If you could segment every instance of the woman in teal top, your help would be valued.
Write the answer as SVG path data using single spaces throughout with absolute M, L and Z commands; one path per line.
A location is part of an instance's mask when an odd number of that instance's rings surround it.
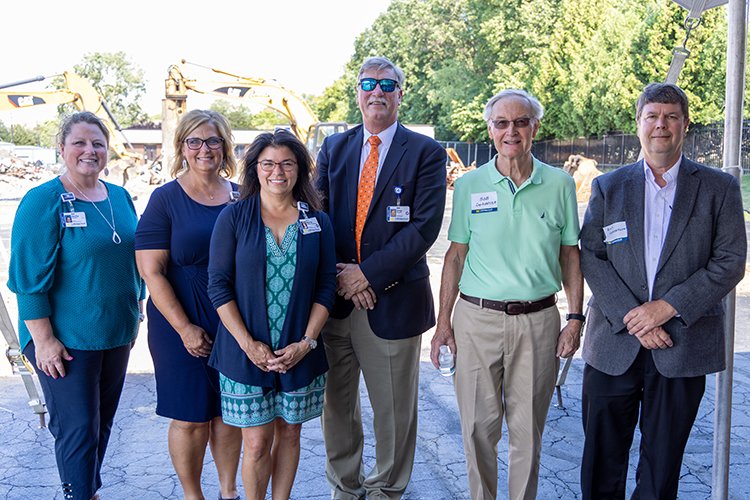
M 55 450 L 64 498 L 79 500 L 98 499 L 97 491 L 101 486 L 101 466 L 124 381 L 129 353 L 137 334 L 145 288 L 136 268 L 134 254 L 134 239 L 137 217 L 130 195 L 120 187 L 100 181 L 98 177 L 106 164 L 108 152 L 108 131 L 102 122 L 90 111 L 70 115 L 61 126 L 59 143 L 65 169 L 62 175 L 29 191 L 19 204 L 13 225 L 8 287 L 18 298 L 20 343 L 24 353 L 36 367 L 50 417 L 49 429 L 55 438 Z
M 335 297 L 335 254 L 332 227 L 325 213 L 320 212 L 320 200 L 310 181 L 312 161 L 304 145 L 291 133 L 281 130 L 259 135 L 244 156 L 240 201 L 224 209 L 215 223 L 209 254 L 209 296 L 221 319 L 209 362 L 220 374 L 222 416 L 225 423 L 242 428 L 243 444 L 242 477 L 247 499 L 265 498 L 270 479 L 273 499 L 289 498 L 299 461 L 301 423 L 321 415 L 327 363 L 319 336 Z

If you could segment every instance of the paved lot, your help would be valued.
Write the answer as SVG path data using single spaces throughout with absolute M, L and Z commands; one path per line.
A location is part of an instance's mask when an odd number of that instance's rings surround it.
M 100 492 L 103 500 L 136 499 L 173 499 L 181 497 L 181 491 L 168 456 L 166 436 L 168 421 L 155 415 L 155 394 L 151 363 L 143 331 L 132 356 L 129 372 L 103 471 L 104 486 Z M 458 414 L 451 380 L 441 377 L 428 361 L 430 333 L 424 335 L 420 380 L 419 425 L 416 459 L 412 480 L 404 498 L 411 499 L 448 500 L 469 498 Z M 28 407 L 21 381 L 0 372 L 0 426 L 3 430 L 0 449 L 0 499 L 61 498 L 53 451 L 53 441 L 48 431 L 38 428 L 38 420 Z M 539 499 L 575 499 L 579 497 L 579 464 L 582 446 L 581 407 L 580 403 L 582 362 L 576 355 L 563 390 L 565 409 L 551 407 L 544 437 Z M 734 381 L 730 480 L 730 499 L 750 499 L 750 332 L 750 286 L 742 285 L 738 294 L 737 333 Z M 706 394 L 686 451 L 679 499 L 708 499 L 711 493 L 712 455 L 715 377 L 709 375 Z M 315 419 L 303 427 L 301 461 L 292 497 L 296 499 L 322 499 L 331 497 L 324 475 L 324 448 L 319 422 Z M 365 465 L 369 468 L 374 462 L 374 440 L 371 429 L 372 413 L 366 398 L 366 389 L 362 386 L 364 419 L 366 426 Z M 429 255 L 436 294 L 441 264 L 446 245 L 447 222 L 441 236 Z M 207 498 L 215 498 L 219 489 L 210 452 L 205 460 L 204 489 Z M 501 494 L 506 483 L 507 441 L 504 437 L 499 446 L 499 481 Z M 0 211 L 0 232 L 8 231 L 7 216 Z M 7 303 L 12 306 L 6 290 L 2 291 Z M 634 471 L 632 464 L 629 483 L 632 487 Z M 0 370 L 7 370 L 4 362 L 0 362 Z M 637 453 L 637 436 L 632 451 Z M 563 299 L 560 311 L 566 312 Z

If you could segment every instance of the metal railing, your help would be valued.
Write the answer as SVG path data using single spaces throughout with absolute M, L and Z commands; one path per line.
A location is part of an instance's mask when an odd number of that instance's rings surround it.
M 570 155 L 578 154 L 596 160 L 600 169 L 610 169 L 637 161 L 640 150 L 640 143 L 636 134 L 612 133 L 599 137 L 564 139 L 555 139 L 535 142 L 532 147 L 533 154 L 543 162 L 561 167 Z M 686 136 L 683 149 L 686 156 L 693 160 L 710 166 L 721 167 L 723 154 L 723 124 L 714 124 L 706 126 L 692 127 Z M 441 141 L 441 145 L 455 149 L 466 166 L 475 162 L 480 165 L 490 160 L 495 153 L 494 147 L 489 143 L 472 143 L 452 141 Z M 745 120 L 743 125 L 741 163 L 743 173 L 750 173 L 750 120 Z

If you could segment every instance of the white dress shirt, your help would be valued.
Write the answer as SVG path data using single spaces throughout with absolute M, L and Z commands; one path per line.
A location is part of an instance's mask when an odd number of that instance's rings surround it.
M 666 184 L 663 188 L 657 184 L 653 173 L 644 159 L 643 163 L 645 178 L 644 216 L 644 254 L 649 292 L 649 300 L 652 299 L 654 283 L 658 264 L 668 229 L 673 207 L 681 158 L 678 162 L 665 172 L 662 177 Z
M 389 127 L 377 134 L 371 134 L 363 125 L 363 145 L 361 151 L 359 174 L 360 178 L 366 160 L 370 152 L 370 145 L 368 141 L 371 135 L 377 135 L 381 142 L 378 147 L 379 158 L 376 176 L 376 184 L 388 151 L 392 143 L 398 124 L 397 120 Z

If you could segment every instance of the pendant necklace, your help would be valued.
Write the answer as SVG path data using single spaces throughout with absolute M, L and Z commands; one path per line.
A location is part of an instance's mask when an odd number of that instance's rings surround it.
M 115 221 L 111 201 L 107 190 L 107 196 L 106 198 L 108 202 L 110 210 L 110 214 L 112 219 L 112 224 L 109 221 L 97 206 L 81 189 L 75 182 L 69 174 L 66 174 L 67 177 L 76 190 L 86 201 L 90 202 L 105 222 L 113 231 L 112 236 L 112 241 L 116 244 L 121 244 L 121 239 L 115 228 Z

